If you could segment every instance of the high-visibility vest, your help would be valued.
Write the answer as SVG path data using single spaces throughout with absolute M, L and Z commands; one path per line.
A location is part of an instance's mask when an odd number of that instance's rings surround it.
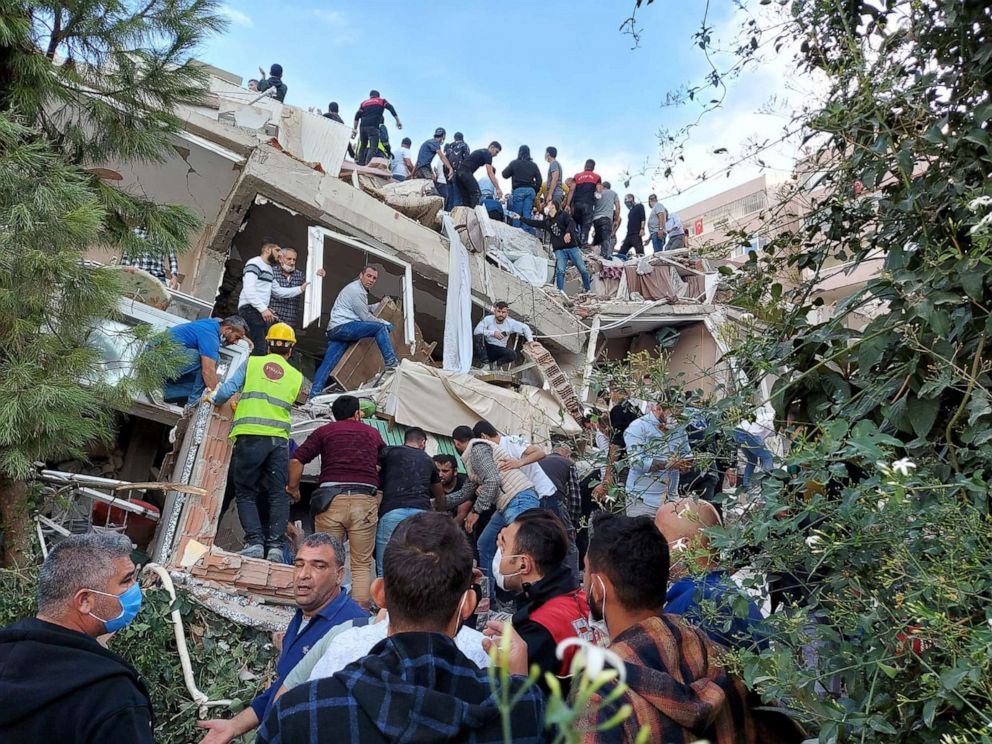
M 235 414 L 230 438 L 233 440 L 240 435 L 280 436 L 288 439 L 291 431 L 291 409 L 299 394 L 303 380 L 303 375 L 278 354 L 269 354 L 265 356 L 253 356 L 249 358 L 244 384 Z

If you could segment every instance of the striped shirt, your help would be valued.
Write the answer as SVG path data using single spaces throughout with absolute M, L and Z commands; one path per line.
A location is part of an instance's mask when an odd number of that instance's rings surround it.
M 301 287 L 285 288 L 275 283 L 271 266 L 258 255 L 246 262 L 243 274 L 243 284 L 238 303 L 239 308 L 248 305 L 253 306 L 260 314 L 269 309 L 270 300 L 273 295 L 279 298 L 298 297 L 302 292 Z

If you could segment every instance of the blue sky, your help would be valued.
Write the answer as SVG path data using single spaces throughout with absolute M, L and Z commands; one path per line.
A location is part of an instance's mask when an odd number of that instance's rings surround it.
M 637 13 L 642 43 L 635 49 L 632 38 L 618 29 L 633 6 L 632 0 L 590 0 L 496 3 L 367 1 L 263 3 L 259 0 L 228 0 L 224 8 L 231 22 L 225 35 L 210 40 L 200 55 L 205 61 L 248 79 L 273 62 L 282 63 L 289 92 L 285 102 L 306 108 L 338 101 L 346 122 L 373 87 L 393 103 L 415 148 L 439 126 L 463 132 L 473 149 L 497 138 L 505 148 L 495 164 L 499 170 L 515 156 L 518 145 L 528 144 L 537 159 L 546 145 L 555 144 L 567 175 L 579 171 L 587 156 L 597 160 L 597 171 L 620 191 L 631 190 L 644 200 L 651 190 L 666 195 L 691 184 L 701 172 L 716 170 L 721 160 L 709 154 L 717 147 L 729 147 L 770 124 L 752 118 L 770 84 L 766 79 L 744 79 L 725 111 L 696 134 L 691 154 L 694 167 L 681 166 L 673 183 L 659 173 L 658 130 L 676 127 L 696 113 L 693 109 L 663 107 L 666 93 L 705 74 L 706 62 L 691 38 L 702 17 L 704 2 L 660 0 Z M 754 175 L 754 170 L 743 169 L 673 201 L 687 204 Z M 648 171 L 624 190 L 618 182 L 623 171 Z M 737 23 L 729 14 L 710 21 L 730 29 Z M 387 119 L 394 142 L 393 122 Z

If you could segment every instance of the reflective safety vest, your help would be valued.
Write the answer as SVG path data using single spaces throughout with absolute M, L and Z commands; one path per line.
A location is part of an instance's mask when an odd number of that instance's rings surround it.
M 244 384 L 237 407 L 230 436 L 232 440 L 241 435 L 280 436 L 288 439 L 291 431 L 291 409 L 299 394 L 304 377 L 282 357 L 276 354 L 269 354 L 265 356 L 252 356 L 248 360 Z

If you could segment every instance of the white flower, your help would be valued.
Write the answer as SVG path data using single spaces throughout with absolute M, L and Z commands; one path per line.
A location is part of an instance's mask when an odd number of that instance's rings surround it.
M 887 500 L 885 499 L 879 499 L 877 502 L 877 510 L 881 512 L 882 510 L 883 512 L 887 504 Z
M 688 548 L 688 541 L 686 537 L 681 537 L 671 544 L 670 548 L 670 552 L 677 552 L 686 551 Z
M 892 471 L 888 464 L 882 461 L 877 461 L 876 466 L 885 476 L 890 475 Z
M 975 212 L 979 211 L 980 208 L 987 207 L 992 207 L 992 196 L 981 196 L 974 199 L 969 203 L 968 207 L 970 211 Z
M 903 458 L 892 463 L 892 471 L 906 477 L 911 476 L 911 471 L 916 469 L 917 465 L 907 458 Z
M 808 547 L 812 550 L 814 549 L 823 542 L 822 538 L 818 535 L 813 535 L 808 536 L 805 541 Z
M 560 642 L 555 649 L 558 659 L 563 660 L 567 649 L 572 646 L 578 646 L 571 664 L 570 674 L 575 675 L 581 670 L 585 670 L 585 675 L 591 679 L 598 679 L 608 666 L 614 669 L 621 683 L 625 683 L 626 675 L 626 669 L 624 661 L 614 652 L 590 642 L 576 637 L 571 637 Z

